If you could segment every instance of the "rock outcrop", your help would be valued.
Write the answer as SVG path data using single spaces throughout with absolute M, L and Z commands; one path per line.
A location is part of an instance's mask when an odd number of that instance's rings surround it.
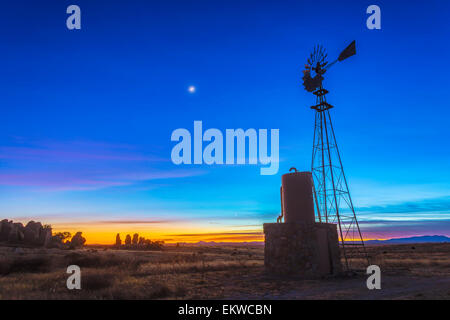
M 52 235 L 52 231 L 50 227 L 46 226 L 45 227 L 39 222 L 30 221 L 24 228 L 24 240 L 23 238 L 24 243 L 34 246 L 48 246 L 51 240 Z
M 24 243 L 29 244 L 35 244 L 39 242 L 40 230 L 41 228 L 42 230 L 42 224 L 38 222 L 31 221 L 30 220 L 25 227 L 24 234 Z
M 136 232 L 133 236 L 132 240 L 132 244 L 135 245 L 137 245 L 139 240 L 139 236 Z
M 65 238 L 70 237 L 70 233 L 64 232 L 53 235 L 52 228 L 48 225 L 42 225 L 40 222 L 30 221 L 24 227 L 22 223 L 15 223 L 6 219 L 0 221 L 0 243 L 16 246 L 37 247 L 54 248 L 67 249 L 80 248 L 84 246 L 86 239 L 82 236 L 82 232 L 77 232 L 70 241 L 64 242 Z
M 51 245 L 52 239 L 52 228 L 49 226 L 43 226 L 40 222 L 30 221 L 24 227 L 22 223 L 15 223 L 6 219 L 0 221 L 0 242 L 4 242 L 10 244 L 19 245 L 23 245 L 35 247 L 47 247 Z
M 125 240 L 125 245 L 130 246 L 131 244 L 131 236 L 128 234 L 127 233 Z
M 139 234 L 135 233 L 132 238 L 128 233 L 126 236 L 124 245 L 122 245 L 121 241 L 117 241 L 120 240 L 120 234 L 116 234 L 116 240 L 115 247 L 119 249 L 123 249 L 146 250 L 162 250 L 164 243 L 163 241 L 151 241 L 150 239 L 146 239 L 143 237 L 139 237 Z
M 11 220 L 12 225 L 8 237 L 7 242 L 13 244 L 17 244 L 23 242 L 24 238 L 24 229 L 25 229 L 22 223 L 12 223 L 12 221 Z
M 0 222 L 0 241 L 7 241 L 10 233 L 13 227 L 13 222 L 6 219 L 5 219 Z

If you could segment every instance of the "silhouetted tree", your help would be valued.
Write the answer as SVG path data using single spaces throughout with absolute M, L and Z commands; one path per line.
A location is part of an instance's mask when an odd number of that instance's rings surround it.
M 120 236 L 119 232 L 116 236 L 116 240 L 115 245 L 118 247 L 120 247 L 122 243 L 122 241 L 120 237 Z
M 71 236 L 72 236 L 70 232 L 59 232 L 55 234 L 52 236 L 58 238 L 60 242 L 62 242 L 67 239 L 71 238 Z
M 86 241 L 87 240 L 83 237 L 82 236 L 82 232 L 77 232 L 72 238 L 70 242 L 70 248 L 75 249 L 75 248 L 79 248 L 83 247 L 83 246 Z

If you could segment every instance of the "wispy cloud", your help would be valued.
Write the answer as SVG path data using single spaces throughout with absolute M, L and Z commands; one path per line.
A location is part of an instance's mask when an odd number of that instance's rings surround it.
M 121 144 L 113 144 L 85 141 L 52 142 L 46 141 L 40 141 L 18 146 L 0 146 L 0 159 L 9 160 L 20 160 L 46 162 L 68 162 L 96 160 L 109 161 L 168 161 L 168 159 L 138 153 L 132 146 Z
M 174 237 L 207 237 L 228 236 L 232 236 L 253 235 L 262 235 L 264 234 L 260 231 L 257 231 L 253 232 L 228 232 L 208 233 L 195 233 L 177 234 L 173 234 L 167 235 L 165 236 Z
M 399 237 L 403 237 L 427 235 L 443 235 L 450 236 L 450 220 L 431 220 L 409 221 L 396 221 L 374 220 L 372 221 L 362 221 L 359 223 L 365 238 L 372 238 L 386 239 Z
M 441 197 L 430 199 L 425 199 L 421 200 L 387 204 L 382 206 L 377 206 L 359 207 L 357 211 L 364 212 L 389 213 L 405 213 L 428 212 L 439 212 L 450 211 L 450 196 L 446 197 Z
M 147 181 L 156 180 L 183 178 L 199 175 L 205 173 L 198 170 L 184 170 L 169 168 L 165 165 L 168 160 L 154 155 L 149 155 L 137 151 L 135 147 L 128 145 L 86 141 L 56 142 L 52 141 L 26 142 L 21 140 L 19 145 L 9 146 L 0 146 L 0 161 L 9 164 L 0 170 L 0 186 L 31 187 L 47 191 L 81 191 L 96 190 L 105 188 L 127 186 Z
M 103 220 L 99 221 L 94 221 L 89 223 L 106 224 L 130 224 L 134 225 L 139 224 L 162 224 L 173 223 L 181 220 Z
M 88 173 L 84 172 L 70 171 L 66 172 L 62 171 L 33 172 L 15 173 L 0 173 L 0 185 L 7 186 L 36 187 L 49 191 L 77 191 L 96 190 L 104 188 L 126 186 L 145 181 L 181 178 L 196 176 L 204 173 L 203 171 L 195 170 L 170 170 L 166 171 L 158 170 L 150 172 L 117 173 L 105 174 L 99 174 L 94 172 Z

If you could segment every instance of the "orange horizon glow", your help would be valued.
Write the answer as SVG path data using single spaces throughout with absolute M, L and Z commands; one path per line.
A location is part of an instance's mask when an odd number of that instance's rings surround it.
M 261 230 L 229 230 L 225 231 L 221 230 L 207 231 L 194 230 L 190 229 L 187 233 L 185 228 L 180 235 L 173 234 L 173 230 L 162 230 L 151 232 L 133 229 L 109 230 L 95 230 L 85 229 L 84 231 L 80 229 L 71 229 L 55 227 L 52 232 L 56 232 L 69 231 L 73 236 L 77 231 L 81 231 L 86 239 L 86 244 L 91 245 L 97 244 L 100 245 L 111 245 L 115 243 L 117 233 L 119 233 L 123 244 L 127 233 L 131 236 L 136 233 L 138 233 L 140 237 L 144 237 L 153 241 L 163 241 L 168 244 L 179 243 L 217 242 L 234 242 L 238 243 L 251 242 L 264 242 L 264 235 L 261 227 Z M 364 241 L 377 240 L 386 240 L 390 238 L 373 237 L 364 238 Z M 250 234 L 242 234 L 244 233 L 252 233 Z
M 168 244 L 181 243 L 214 242 L 234 242 L 238 243 L 249 242 L 264 242 L 264 237 L 262 225 L 258 228 L 246 229 L 245 226 L 226 226 L 222 227 L 212 226 L 206 223 L 202 224 L 186 221 L 181 222 L 167 221 L 156 222 L 154 221 L 131 221 L 98 221 L 58 222 L 51 223 L 53 234 L 60 232 L 69 232 L 73 235 L 77 232 L 82 232 L 84 238 L 86 238 L 86 244 L 91 245 L 110 245 L 115 244 L 116 236 L 119 232 L 123 244 L 127 234 L 132 236 L 137 232 L 140 237 L 144 237 L 153 241 L 163 241 Z M 397 234 L 377 234 L 370 232 L 363 232 L 363 241 L 378 240 L 385 240 L 404 236 Z M 15 221 L 21 222 L 25 225 L 28 221 Z
M 67 223 L 58 224 L 56 223 L 52 225 L 53 233 L 69 231 L 72 235 L 79 231 L 82 232 L 84 238 L 86 238 L 86 244 L 110 245 L 115 243 L 116 235 L 119 234 L 123 243 L 127 234 L 131 236 L 136 233 L 141 237 L 155 241 L 163 241 L 166 243 L 176 243 L 180 242 L 191 243 L 195 243 L 201 241 L 209 242 L 213 241 L 218 242 L 243 242 L 264 241 L 264 236 L 262 232 L 262 227 L 258 229 L 224 228 L 211 228 L 211 226 L 202 226 L 186 223 L 182 225 L 178 223 L 147 225 L 135 224 L 123 225 L 119 224 L 115 225 L 107 224 L 102 225 L 97 223 L 89 224 L 77 224 Z

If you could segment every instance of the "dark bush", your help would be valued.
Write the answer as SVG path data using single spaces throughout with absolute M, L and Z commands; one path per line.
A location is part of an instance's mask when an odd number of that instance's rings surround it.
M 113 254 L 82 254 L 74 252 L 69 254 L 65 256 L 65 263 L 69 265 L 77 265 L 80 267 L 94 268 L 115 267 L 124 267 L 124 266 L 133 270 L 137 269 L 139 265 L 146 261 L 145 260 L 133 258 L 134 257 L 123 257 Z
M 49 258 L 44 256 L 37 257 L 27 257 L 9 258 L 0 260 L 0 274 L 4 275 L 12 273 L 41 273 L 50 271 L 51 262 Z
M 82 290 L 85 290 L 92 291 L 104 289 L 110 287 L 113 283 L 113 277 L 115 276 L 109 273 L 88 273 L 86 274 L 82 274 L 81 279 L 81 286 Z
M 172 293 L 172 292 L 168 287 L 167 285 L 159 283 L 154 283 L 148 292 L 148 296 L 145 298 L 150 299 L 157 299 L 169 297 Z

